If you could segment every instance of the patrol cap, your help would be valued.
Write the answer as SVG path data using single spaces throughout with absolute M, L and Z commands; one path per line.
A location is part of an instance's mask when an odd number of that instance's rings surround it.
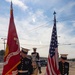
M 24 48 L 22 46 L 22 52 L 25 54 L 27 54 L 29 50 L 30 49 Z
M 67 59 L 67 55 L 69 54 L 60 54 L 62 59 L 66 60 Z

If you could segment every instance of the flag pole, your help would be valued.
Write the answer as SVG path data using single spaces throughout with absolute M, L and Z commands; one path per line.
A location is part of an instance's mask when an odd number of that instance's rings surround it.
M 11 1 L 11 10 L 12 8 L 12 0 Z

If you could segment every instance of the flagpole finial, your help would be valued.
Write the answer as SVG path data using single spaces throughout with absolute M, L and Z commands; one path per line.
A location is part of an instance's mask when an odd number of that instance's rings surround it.
M 54 23 L 56 23 L 56 14 L 55 10 L 53 14 L 54 16 Z
M 56 14 L 55 10 L 53 14 L 55 15 Z
M 12 0 L 11 1 L 11 10 L 12 8 Z

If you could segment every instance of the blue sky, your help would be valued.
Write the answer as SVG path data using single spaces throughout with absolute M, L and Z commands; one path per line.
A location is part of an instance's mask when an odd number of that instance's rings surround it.
M 58 40 L 59 44 L 58 49 L 59 54 L 66 54 L 64 53 L 68 54 L 68 58 L 75 58 L 75 0 L 12 0 L 13 4 L 14 19 L 20 43 L 20 46 L 23 47 L 28 48 L 30 49 L 29 54 L 31 54 L 32 50 L 33 47 L 37 47 L 37 51 L 41 54 L 39 55 L 42 56 L 47 57 L 48 56 L 50 40 L 51 39 L 51 35 L 53 24 L 53 12 L 56 11 L 57 27 Z M 11 0 L 2 0 L 0 3 L 0 38 L 7 38 L 8 30 L 10 15 L 10 4 Z M 0 39 L 0 49 L 3 49 L 4 47 L 3 43 L 3 39 Z

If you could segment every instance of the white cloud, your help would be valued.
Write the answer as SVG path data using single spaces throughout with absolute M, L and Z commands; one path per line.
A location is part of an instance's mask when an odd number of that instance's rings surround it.
M 57 28 L 58 32 L 58 36 L 61 36 L 57 39 L 59 39 L 59 42 L 65 44 L 70 43 L 74 43 L 75 40 L 73 36 L 70 35 L 70 31 L 71 32 L 75 29 L 71 28 L 69 29 L 67 25 L 66 27 L 66 23 L 62 22 L 64 23 L 57 23 L 58 30 Z
M 28 9 L 28 6 L 25 6 L 27 5 L 23 3 L 23 0 L 12 0 L 12 3 L 19 6 L 20 7 L 22 7 L 20 8 L 24 10 Z M 11 2 L 11 0 L 7 0 L 5 1 Z
M 39 39 L 39 37 L 41 37 L 41 35 L 38 35 L 38 34 L 42 34 L 44 30 L 47 30 L 46 28 L 48 27 L 44 27 L 44 25 L 46 26 L 47 24 L 46 24 L 46 20 L 45 20 L 47 17 L 45 16 L 42 11 L 39 11 L 39 10 L 34 13 L 31 12 L 28 18 L 21 20 L 19 22 L 17 20 L 18 26 L 20 26 L 19 28 L 21 28 L 19 30 L 22 30 L 23 33 L 25 34 L 28 33 L 28 36 L 32 36 L 30 38 L 32 37 L 37 39 L 38 38 Z M 37 38 L 34 36 L 37 35 Z M 35 22 L 33 21 L 34 18 Z M 42 25 L 41 27 L 40 25 Z M 40 30 L 41 29 L 41 30 Z M 37 34 L 36 33 L 37 33 Z M 39 36 L 39 37 L 38 37 Z
M 74 20 L 73 26 L 75 27 L 75 22 Z
M 8 28 L 9 23 L 8 25 L 9 22 L 9 19 L 4 17 L 0 17 L 0 49 L 4 49 L 4 40 L 2 40 L 6 38 L 7 38 Z M 3 39 L 1 39 L 2 37 Z M 6 41 L 6 40 L 5 39 L 5 41 Z
M 63 12 L 65 15 L 69 15 L 73 12 L 72 9 L 75 5 L 75 2 L 68 2 L 68 3 L 60 8 L 59 7 L 58 13 L 61 15 Z
M 38 51 L 40 51 L 41 56 L 48 56 L 49 47 L 51 36 L 52 32 L 51 34 L 52 30 L 53 24 L 51 24 L 49 23 L 48 25 L 46 19 L 49 18 L 45 15 L 44 15 L 43 11 L 36 10 L 38 11 L 34 12 L 36 13 L 30 12 L 30 16 L 26 19 L 18 22 L 17 20 L 16 24 L 20 25 L 19 26 L 18 30 L 20 34 L 18 35 L 22 37 L 23 37 L 25 41 L 23 41 L 21 42 L 21 46 L 24 46 L 31 49 L 31 51 L 29 52 L 30 54 L 32 50 L 32 46 L 33 48 L 34 46 L 38 48 Z M 68 29 L 66 26 L 66 23 L 63 22 L 63 23 L 58 22 L 57 25 L 58 36 L 61 36 L 57 38 L 59 39 L 58 40 L 60 44 L 59 47 L 59 53 L 61 54 L 62 53 L 66 53 L 70 55 L 68 57 L 72 57 L 73 56 L 70 54 L 72 49 L 73 52 L 75 50 L 69 45 L 62 45 L 65 44 L 73 43 L 75 41 L 74 37 L 73 37 L 67 34 L 72 31 L 72 29 Z M 43 50 L 45 51 L 46 49 L 46 53 L 42 53 L 42 49 Z M 33 19 L 34 17 L 35 21 L 34 23 Z M 23 42 L 24 45 L 22 45 Z M 40 43 L 41 40 L 41 45 Z M 39 45 L 41 46 L 36 46 Z M 40 26 L 41 24 L 41 28 Z M 43 46 L 44 45 L 46 46 Z
M 26 18 L 22 17 L 22 19 L 18 20 L 19 16 L 19 14 L 16 19 L 15 17 L 15 23 L 18 34 L 20 41 L 21 47 L 23 47 L 30 48 L 31 50 L 29 53 L 31 53 L 32 52 L 32 47 L 34 47 L 34 46 L 38 48 L 38 52 L 39 52 L 41 56 L 48 56 L 49 47 L 51 36 L 52 29 L 53 25 L 52 22 L 48 22 L 49 19 L 54 19 L 51 16 L 54 14 L 50 14 L 48 17 L 47 12 L 45 15 L 45 11 L 47 10 L 40 10 L 40 8 L 38 8 L 38 9 L 30 11 L 26 11 L 29 13 L 26 14 Z M 61 36 L 59 37 L 58 38 L 59 43 L 64 44 L 73 43 L 75 42 L 75 38 L 69 34 L 69 33 L 73 31 L 74 30 L 67 27 L 65 22 L 62 23 L 58 22 L 57 23 L 57 28 L 58 36 Z M 12 0 L 14 4 L 19 6 L 20 7 L 25 10 L 26 9 L 29 7 L 25 5 L 24 2 L 24 1 L 28 1 L 33 2 L 36 4 L 36 3 L 41 5 L 47 9 L 53 6 L 53 8 L 51 8 L 52 11 L 54 8 L 57 9 L 57 5 L 55 8 L 55 3 L 56 5 L 57 4 L 59 0 L 57 2 L 56 4 L 56 1 L 57 0 L 51 0 L 51 3 L 50 0 L 40 0 L 42 1 L 38 0 Z M 7 36 L 7 32 L 9 23 L 9 17 L 7 18 L 1 17 L 0 20 L 0 35 L 3 36 Z M 59 45 L 59 53 L 68 53 L 69 55 L 69 57 L 74 57 L 75 52 L 73 47 L 69 45 Z M 69 4 L 71 3 L 68 4 L 66 5 L 63 6 L 65 7 L 59 8 L 59 13 L 61 14 L 62 12 L 65 13 L 65 17 L 66 15 L 69 10 L 69 15 L 71 11 L 70 11 L 71 9 L 74 5 L 74 3 Z M 75 23 L 73 23 L 74 28 L 75 27 Z M 5 0 L 9 2 L 11 1 L 9 0 Z M 3 47 L 3 43 L 1 48 L 0 46 L 1 49 Z M 31 8 L 33 8 L 32 6 Z M 2 40 L 1 42 L 3 42 Z M 49 12 L 48 13 L 49 15 Z M 60 15 L 59 16 L 60 18 Z
M 0 35 L 6 36 L 8 27 L 9 19 L 4 17 L 0 17 Z

